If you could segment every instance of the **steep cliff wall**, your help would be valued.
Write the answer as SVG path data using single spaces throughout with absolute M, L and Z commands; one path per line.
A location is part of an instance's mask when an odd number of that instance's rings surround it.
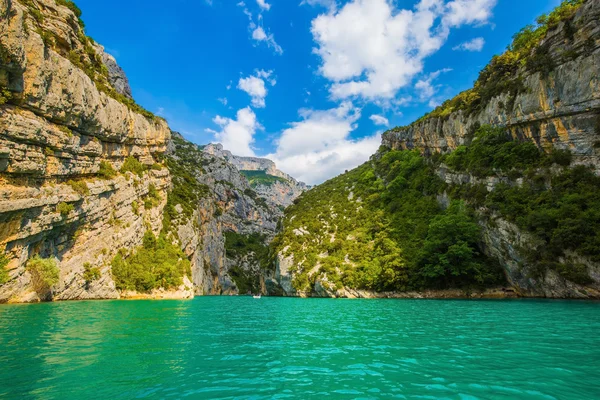
M 139 176 L 130 172 L 116 173 L 128 158 L 138 160 L 147 165 L 156 164 L 158 155 L 165 151 L 170 132 L 165 122 L 150 115 L 132 102 L 119 98 L 119 94 L 128 92 L 125 79 L 116 77 L 113 66 L 103 64 L 107 56 L 97 52 L 90 39 L 85 37 L 74 8 L 59 5 L 53 0 L 0 0 L 0 82 L 2 93 L 0 112 L 0 245 L 9 259 L 8 280 L 0 289 L 0 301 L 33 301 L 46 298 L 59 299 L 115 298 L 119 296 L 110 272 L 110 261 L 118 249 L 138 247 L 146 228 L 159 233 L 170 180 L 167 168 L 149 168 Z M 25 265 L 35 255 L 56 261 L 60 272 L 58 282 L 49 290 L 35 290 L 31 272 Z M 151 190 L 156 199 L 150 207 L 136 211 L 133 203 L 144 203 Z M 96 273 L 85 275 L 92 268 Z
M 191 257 L 194 282 L 197 294 L 225 294 L 245 292 L 240 286 L 246 288 L 248 280 L 255 283 L 252 288 L 257 293 L 260 289 L 260 282 L 269 272 L 269 266 L 266 259 L 259 257 L 256 253 L 268 252 L 268 245 L 276 233 L 278 222 L 282 215 L 281 210 L 275 205 L 265 201 L 251 188 L 247 180 L 236 167 L 225 159 L 206 152 L 201 147 L 186 141 L 175 132 L 166 155 L 173 177 L 174 187 L 173 194 L 184 190 L 190 184 L 182 178 L 187 172 L 199 186 L 199 204 L 181 204 L 186 196 L 175 197 L 170 193 L 169 201 L 176 210 L 172 231 L 177 233 L 187 254 Z M 183 207 L 194 207 L 186 217 Z
M 549 69 L 537 68 L 526 65 L 520 67 L 515 75 L 503 79 L 516 84 L 507 86 L 474 110 L 462 110 L 454 111 L 452 106 L 462 100 L 460 96 L 448 102 L 437 110 L 407 127 L 398 127 L 383 134 L 383 145 L 395 149 L 420 149 L 426 154 L 437 152 L 447 152 L 471 141 L 474 128 L 486 124 L 507 126 L 515 138 L 532 141 L 544 148 L 553 147 L 569 149 L 574 153 L 576 163 L 591 163 L 600 168 L 599 154 L 600 124 L 600 2 L 588 0 L 579 8 L 573 18 L 561 22 L 549 31 L 540 44 L 535 54 L 546 63 Z M 462 94 L 465 99 L 470 95 L 479 96 L 470 90 Z

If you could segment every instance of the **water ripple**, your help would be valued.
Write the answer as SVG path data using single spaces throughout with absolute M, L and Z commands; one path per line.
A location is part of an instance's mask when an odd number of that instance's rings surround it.
M 0 398 L 73 399 L 184 398 L 247 399 L 372 399 L 389 398 L 412 399 L 600 399 L 600 303 L 555 301 L 495 301 L 349 300 L 205 297 L 189 301 L 82 302 L 0 306 Z

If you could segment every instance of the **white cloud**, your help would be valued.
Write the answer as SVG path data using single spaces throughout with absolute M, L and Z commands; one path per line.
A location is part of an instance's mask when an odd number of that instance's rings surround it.
M 379 134 L 361 139 L 354 140 L 349 138 L 350 133 L 356 128 L 356 122 L 360 117 L 360 110 L 348 102 L 343 102 L 336 108 L 325 110 L 300 110 L 301 121 L 292 123 L 290 128 L 283 131 L 277 145 L 275 153 L 265 156 L 274 160 L 279 168 L 300 180 L 310 184 L 316 184 L 355 167 L 369 158 L 379 147 L 381 139 Z
M 264 41 L 268 47 L 273 49 L 277 54 L 283 54 L 283 50 L 281 46 L 275 41 L 274 35 L 270 33 L 268 34 L 264 31 L 263 27 L 254 25 L 251 23 L 252 34 L 252 38 L 257 41 L 260 42 Z
M 447 11 L 443 18 L 445 24 L 450 27 L 457 27 L 466 24 L 479 24 L 487 22 L 492 15 L 492 10 L 498 0 L 454 0 L 447 4 Z
M 374 114 L 369 117 L 372 122 L 376 125 L 389 126 L 389 120 L 385 117 L 381 115 L 378 115 Z
M 301 5 L 320 6 L 328 8 L 331 10 L 335 9 L 337 5 L 335 0 L 304 0 L 299 4 Z
M 257 3 L 260 8 L 267 11 L 270 10 L 271 6 L 270 4 L 266 3 L 266 1 L 264 0 L 256 0 Z
M 265 78 L 272 85 L 276 84 L 276 79 L 268 79 L 272 76 L 272 71 L 257 70 L 255 75 L 244 78 L 240 78 L 238 85 L 239 89 L 244 91 L 251 96 L 252 107 L 261 108 L 265 108 L 265 101 L 268 91 L 265 84 Z
M 221 103 L 226 106 L 228 103 L 228 99 L 225 97 L 221 98 L 216 99 Z
M 263 128 L 258 122 L 255 113 L 248 107 L 238 110 L 235 120 L 233 119 L 217 116 L 212 121 L 221 127 L 221 131 L 217 131 L 210 129 L 206 130 L 214 135 L 215 140 L 221 143 L 225 149 L 229 150 L 234 154 L 242 156 L 254 156 L 255 154 L 251 146 L 254 141 L 254 135 L 256 131 Z
M 478 37 L 466 42 L 464 42 L 454 47 L 453 46 L 453 50 L 469 51 L 473 51 L 478 52 L 482 50 L 485 44 L 485 40 L 481 37 Z
M 262 0 L 257 0 L 260 10 L 257 16 L 258 23 L 254 21 L 254 16 L 248 9 L 243 1 L 236 4 L 238 6 L 243 8 L 243 13 L 248 17 L 249 21 L 248 28 L 251 34 L 252 39 L 259 43 L 264 42 L 268 47 L 273 49 L 279 55 L 283 54 L 283 48 L 276 42 L 273 34 L 265 30 L 262 24 L 262 11 L 270 9 L 271 5 Z
M 351 97 L 361 97 L 368 100 L 393 99 L 400 88 L 409 84 L 414 76 L 422 72 L 424 59 L 441 48 L 449 34 L 450 28 L 465 24 L 486 23 L 497 0 L 456 0 L 446 3 L 442 0 L 421 0 L 413 10 L 397 9 L 393 3 L 388 0 L 352 0 L 339 10 L 320 15 L 313 20 L 311 30 L 317 46 L 314 51 L 321 59 L 320 73 L 332 82 L 330 93 L 334 99 L 345 99 Z

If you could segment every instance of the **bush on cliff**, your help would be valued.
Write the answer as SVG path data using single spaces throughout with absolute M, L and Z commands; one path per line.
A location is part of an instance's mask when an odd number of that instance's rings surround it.
M 143 246 L 136 249 L 132 255 L 128 256 L 125 251 L 120 251 L 112 261 L 112 273 L 118 289 L 123 290 L 134 290 L 140 292 L 147 292 L 158 288 L 171 289 L 182 285 L 184 276 L 191 276 L 190 262 L 180 248 L 169 241 L 161 234 L 157 239 L 151 231 L 146 231 L 143 240 Z
M 59 277 L 60 271 L 57 263 L 54 258 L 48 258 L 46 259 L 42 258 L 38 255 L 37 255 L 27 261 L 26 270 L 31 274 L 33 287 L 40 294 L 48 292 L 51 288 L 59 282 Z
M 9 260 L 3 252 L 1 253 L 0 254 L 0 285 L 2 285 L 7 282 L 8 282 L 9 278 L 10 278 L 7 270 L 6 269 L 7 264 L 8 266 Z
M 130 172 L 136 175 L 141 178 L 148 168 L 133 156 L 128 156 L 125 160 L 120 170 L 120 172 L 124 174 Z

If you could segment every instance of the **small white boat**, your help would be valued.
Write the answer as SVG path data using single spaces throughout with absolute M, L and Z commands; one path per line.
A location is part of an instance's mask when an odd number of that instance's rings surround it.
M 261 295 L 260 294 L 258 295 L 254 295 L 253 298 L 256 299 L 261 299 Z

